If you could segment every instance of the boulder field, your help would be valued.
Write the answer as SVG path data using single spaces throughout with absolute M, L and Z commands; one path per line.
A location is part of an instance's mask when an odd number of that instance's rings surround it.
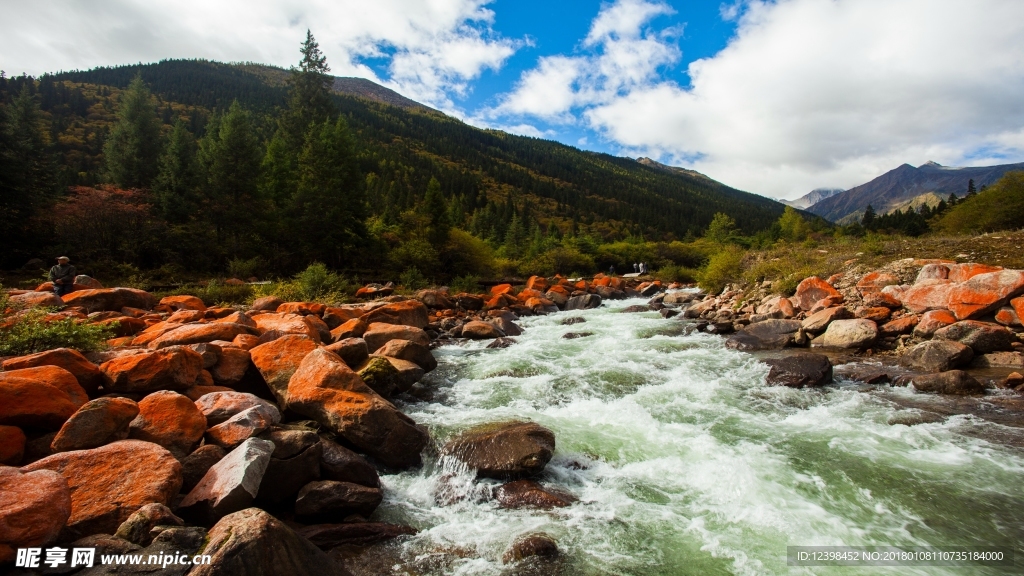
M 431 350 L 441 344 L 490 339 L 489 349 L 515 346 L 521 316 L 600 307 L 607 300 L 646 297 L 649 304 L 625 308 L 624 313 L 658 312 L 667 320 L 726 337 L 726 347 L 747 351 L 799 349 L 768 359 L 767 384 L 801 388 L 825 385 L 833 379 L 832 349 L 861 356 L 897 358 L 909 375 L 898 379 L 923 392 L 960 395 L 985 393 L 985 386 L 965 370 L 974 367 L 1024 370 L 1021 316 L 1024 312 L 1024 271 L 932 260 L 895 262 L 879 270 L 803 279 L 792 296 L 772 294 L 768 283 L 743 289 L 730 285 L 718 296 L 661 284 L 599 275 L 590 280 L 532 277 L 523 286 L 495 285 L 485 295 L 423 289 L 412 297 L 395 295 L 391 286 L 370 285 L 356 292 L 360 303 L 339 306 L 261 298 L 246 308 L 209 307 L 192 295 L 158 298 L 140 290 L 84 284 L 60 300 L 44 290 L 17 294 L 17 305 L 59 307 L 51 316 L 117 326 L 117 336 L 104 351 L 83 354 L 66 347 L 0 361 L 0 571 L 10 565 L 19 546 L 81 545 L 118 553 L 174 551 L 213 555 L 215 563 L 175 574 L 348 574 L 331 549 L 371 544 L 416 533 L 411 527 L 372 521 L 373 512 L 386 496 L 377 474 L 420 466 L 423 453 L 436 454 L 443 469 L 491 487 L 498 507 L 547 509 L 573 505 L 576 496 L 538 481 L 555 450 L 555 434 L 534 422 L 487 422 L 439 442 L 394 403 L 401 395 L 425 392 L 421 378 L 439 365 Z M 508 561 L 557 553 L 557 544 L 545 535 L 532 535 L 509 548 Z M 436 494 L 441 505 L 461 497 L 443 485 Z M 1024 393 L 1024 378 L 1013 372 L 1003 383 Z M 887 381 L 872 372 L 864 381 Z M 577 315 L 562 324 L 587 322 Z

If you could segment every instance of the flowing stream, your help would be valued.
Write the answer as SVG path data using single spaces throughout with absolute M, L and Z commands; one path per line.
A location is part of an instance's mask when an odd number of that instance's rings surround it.
M 501 555 L 518 535 L 542 531 L 556 538 L 562 554 L 559 567 L 565 574 L 1014 574 L 1014 568 L 903 567 L 899 568 L 787 567 L 787 545 L 1015 545 L 1024 539 L 1024 449 L 996 440 L 1002 427 L 967 415 L 917 425 L 890 424 L 892 416 L 909 412 L 893 399 L 916 392 L 905 387 L 871 392 L 844 380 L 820 389 L 798 390 L 764 385 L 768 367 L 749 354 L 726 349 L 720 337 L 697 333 L 685 335 L 683 322 L 653 313 L 618 313 L 622 308 L 645 300 L 625 300 L 597 309 L 521 319 L 525 332 L 509 349 L 485 349 L 486 341 L 438 348 L 439 368 L 424 380 L 434 392 L 432 400 L 406 403 L 401 408 L 429 428 L 437 444 L 475 424 L 514 419 L 533 420 L 555 431 L 558 447 L 540 482 L 570 491 L 580 500 L 570 507 L 551 510 L 505 510 L 486 497 L 498 482 L 476 481 L 465 471 L 443 469 L 431 454 L 422 469 L 382 477 L 387 499 L 374 517 L 415 526 L 420 532 L 395 550 L 397 574 L 511 574 Z M 463 496 L 452 504 L 437 496 L 442 489 Z M 581 315 L 587 322 L 563 327 L 561 320 Z M 590 336 L 563 340 L 566 332 L 592 332 Z

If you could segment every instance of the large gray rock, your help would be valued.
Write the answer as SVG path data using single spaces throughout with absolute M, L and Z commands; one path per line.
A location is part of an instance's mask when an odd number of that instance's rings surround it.
M 772 319 L 749 325 L 729 338 L 726 342 L 727 347 L 739 350 L 745 350 L 780 349 L 803 340 L 801 321 L 793 320 Z
M 779 385 L 797 388 L 821 386 L 832 382 L 833 374 L 833 367 L 828 357 L 820 354 L 801 352 L 786 356 L 782 358 L 764 360 L 771 367 L 766 381 L 770 385 Z
M 847 308 L 840 306 L 823 309 L 812 314 L 802 321 L 801 325 L 804 330 L 813 333 L 819 333 L 825 330 L 834 321 L 852 318 L 852 315 Z
M 956 341 L 971 347 L 976 354 L 985 354 L 993 352 L 1010 350 L 1016 339 L 1011 331 L 1000 325 L 971 320 L 964 320 L 939 329 L 934 333 L 933 338 L 940 340 Z
M 442 456 L 453 458 L 464 463 L 482 477 L 510 479 L 539 474 L 552 457 L 555 447 L 555 438 L 553 433 L 546 428 L 535 423 L 514 421 L 487 424 L 467 430 L 447 443 L 442 450 Z
M 229 453 L 209 470 L 194 489 L 179 504 L 179 513 L 202 523 L 209 523 L 232 513 L 243 509 L 250 505 L 256 496 L 275 447 L 272 442 L 256 438 L 250 438 Z
M 878 337 L 878 331 L 877 324 L 873 321 L 865 319 L 850 319 L 846 320 L 837 320 L 830 323 L 824 334 L 812 341 L 812 346 L 828 348 L 849 349 L 856 349 L 867 348 L 874 344 Z
M 302 487 L 311 481 L 320 478 L 320 466 L 323 450 L 319 436 L 311 430 L 288 429 L 266 431 L 260 438 L 274 442 L 275 448 L 261 483 L 256 501 L 273 505 L 293 502 L 296 495 Z
M 222 423 L 239 413 L 256 406 L 264 406 L 269 414 L 277 413 L 276 421 L 280 421 L 280 414 L 278 408 L 270 402 L 252 394 L 234 391 L 221 391 L 206 394 L 195 401 L 196 406 L 206 417 L 208 426 L 212 427 Z
M 902 358 L 902 362 L 911 367 L 932 372 L 940 372 L 967 365 L 975 357 L 971 347 L 958 342 L 939 340 L 932 340 L 918 344 L 906 352 Z
M 417 343 L 405 340 L 391 340 L 382 347 L 374 352 L 374 355 L 389 357 L 413 362 L 427 372 L 434 370 L 437 366 L 437 361 L 432 354 L 428 347 Z
M 192 490 L 213 466 L 222 459 L 223 459 L 227 452 L 221 447 L 213 444 L 207 444 L 198 448 L 182 460 L 182 474 L 183 480 L 181 489 L 183 493 L 187 493 Z
M 126 398 L 116 398 L 102 397 L 90 401 L 80 407 L 63 425 L 51 444 L 52 452 L 59 452 L 95 448 L 116 441 L 126 439 L 129 434 L 129 425 L 139 413 L 139 406 L 133 401 Z
M 1003 367 L 1015 368 L 1019 370 L 1024 368 L 1024 353 L 1018 352 L 997 352 L 976 356 L 972 366 L 980 368 Z
M 350 576 L 348 572 L 312 543 L 272 516 L 257 508 L 250 508 L 225 516 L 209 532 L 207 545 L 198 553 L 212 555 L 212 563 L 193 567 L 190 576 L 235 576 L 243 574 L 247 576 Z
M 165 505 L 158 503 L 151 503 L 142 507 L 131 515 L 116 531 L 115 536 L 141 546 L 149 546 L 153 539 L 152 529 L 158 526 L 184 526 L 184 521 L 178 517 Z
M 597 308 L 601 305 L 602 301 L 601 295 L 593 294 L 574 296 L 568 299 L 565 305 L 565 310 L 580 310 Z
M 356 369 L 366 361 L 369 355 L 368 347 L 364 339 L 360 338 L 345 338 L 326 347 L 326 349 L 335 353 L 344 360 L 347 365 L 351 368 Z
M 184 557 L 190 559 L 203 547 L 206 537 L 206 530 L 200 527 L 160 526 L 154 530 L 155 534 L 148 546 L 141 549 L 135 546 L 126 552 L 140 555 L 143 562 L 139 564 L 120 563 L 100 564 L 100 554 L 97 550 L 94 567 L 76 573 L 82 576 L 145 575 L 174 576 L 184 576 L 194 567 L 189 563 L 174 563 L 174 559 Z M 102 546 L 109 552 L 126 553 L 119 550 L 109 550 L 114 546 L 112 541 L 123 540 L 116 537 L 99 535 Z M 152 566 L 147 562 L 150 557 L 157 557 Z M 82 542 L 89 548 L 90 542 Z
M 330 480 L 312 481 L 300 490 L 295 502 L 295 511 L 298 516 L 305 518 L 343 518 L 349 515 L 356 514 L 366 517 L 370 516 L 383 499 L 383 495 L 380 489 L 357 484 Z
M 950 371 L 934 374 L 916 375 L 911 378 L 911 382 L 915 389 L 920 391 L 954 395 L 963 395 L 984 394 L 984 388 L 981 383 L 967 373 L 961 370 L 950 370 Z
M 505 336 L 494 324 L 482 321 L 470 321 L 463 325 L 461 333 L 461 337 L 472 339 L 492 339 Z
M 377 488 L 380 487 L 380 481 L 376 469 L 363 458 L 354 452 L 326 438 L 321 438 L 322 454 L 320 465 L 320 472 L 323 479 L 354 483 Z

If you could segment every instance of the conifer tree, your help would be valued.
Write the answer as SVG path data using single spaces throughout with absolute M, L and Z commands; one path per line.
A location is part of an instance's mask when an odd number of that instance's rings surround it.
M 121 187 L 130 188 L 148 187 L 157 173 L 160 151 L 160 120 L 150 93 L 140 76 L 136 76 L 122 94 L 117 111 L 117 120 L 104 147 L 104 151 L 107 170 L 112 181 Z
M 199 169 L 197 159 L 197 145 L 184 120 L 178 118 L 170 134 L 165 151 L 160 160 L 160 170 L 154 182 L 153 187 L 159 211 L 169 223 L 182 223 L 198 212 L 199 204 L 198 190 L 199 186 Z
M 869 204 L 866 208 L 861 223 L 864 228 L 871 229 L 876 219 L 876 214 L 874 208 Z
M 705 237 L 714 242 L 721 244 L 726 243 L 730 237 L 737 232 L 735 219 L 723 213 L 716 213 L 708 227 Z
M 294 149 L 298 150 L 302 145 L 306 134 L 312 125 L 319 124 L 332 119 L 337 115 L 337 109 L 332 99 L 330 90 L 334 79 L 328 74 L 330 68 L 311 31 L 307 30 L 307 36 L 300 50 L 302 57 L 298 68 L 293 68 L 290 80 L 288 108 L 281 118 L 280 125 L 285 137 Z
M 451 225 L 448 216 L 448 207 L 441 190 L 440 182 L 432 176 L 427 186 L 423 204 L 423 211 L 428 219 L 427 240 L 436 247 L 443 245 L 447 240 Z

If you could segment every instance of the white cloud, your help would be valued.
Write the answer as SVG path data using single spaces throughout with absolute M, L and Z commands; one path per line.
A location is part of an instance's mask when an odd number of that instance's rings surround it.
M 690 87 L 659 79 L 658 69 L 679 57 L 673 37 L 644 28 L 659 4 L 630 0 L 603 8 L 585 42 L 601 47 L 594 55 L 574 57 L 578 72 L 570 85 L 572 104 L 562 106 L 556 113 L 577 118 L 628 152 L 648 154 L 691 167 L 736 187 L 789 199 L 821 186 L 847 187 L 862 183 L 905 162 L 919 164 L 931 159 L 944 164 L 961 165 L 1024 160 L 1024 106 L 1019 105 L 1024 83 L 1024 4 L 1018 0 L 810 0 L 745 1 L 722 7 L 723 16 L 738 17 L 736 35 L 719 54 L 689 64 Z M 493 113 L 547 115 L 527 104 L 565 100 L 566 84 L 530 82 L 531 70 Z
M 388 85 L 411 97 L 444 108 L 452 107 L 452 97 L 462 95 L 485 69 L 498 69 L 521 43 L 497 36 L 491 28 L 495 14 L 485 7 L 492 0 L 293 0 L 277 2 L 170 0 L 129 0 L 20 2 L 16 0 L 3 0 L 4 33 L 0 38 L 0 60 L 9 73 L 32 73 L 174 58 L 203 58 L 226 61 L 254 61 L 289 67 L 299 61 L 298 48 L 308 27 L 313 31 L 335 74 L 362 76 Z M 385 58 L 388 72 L 383 81 L 362 61 L 366 58 Z

